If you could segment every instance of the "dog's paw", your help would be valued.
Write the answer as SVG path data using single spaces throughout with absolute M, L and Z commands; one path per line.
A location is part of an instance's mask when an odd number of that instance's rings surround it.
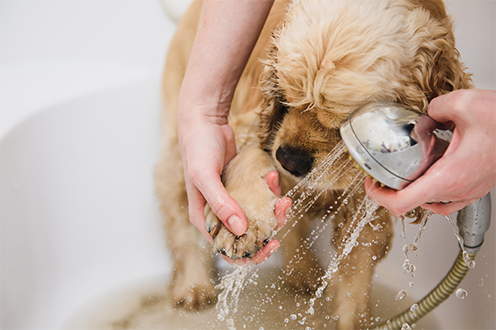
M 171 294 L 174 305 L 178 307 L 180 306 L 193 311 L 199 311 L 216 301 L 216 291 L 213 284 L 209 282 L 199 283 L 194 283 L 190 281 L 176 281 L 171 287 Z
M 209 234 L 214 238 L 217 236 L 221 227 L 222 223 L 213 212 L 208 204 L 206 204 L 204 209 L 204 213 L 206 218 L 206 221 L 205 226 Z
M 207 230 L 213 238 L 212 246 L 215 251 L 228 257 L 233 260 L 247 257 L 251 258 L 255 255 L 257 251 L 265 245 L 273 235 L 275 227 L 275 221 L 270 217 L 266 219 L 248 219 L 248 229 L 243 235 L 238 237 L 230 232 L 222 223 L 213 212 L 207 203 L 205 207 L 206 223 Z

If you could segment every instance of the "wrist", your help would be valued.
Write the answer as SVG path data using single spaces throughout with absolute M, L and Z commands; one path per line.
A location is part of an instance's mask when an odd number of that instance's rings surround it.
M 204 79 L 204 76 L 209 73 L 198 74 L 192 73 L 187 73 L 184 79 L 179 96 L 179 114 L 184 112 L 188 113 L 191 112 L 199 115 L 225 117 L 227 118 L 234 92 L 237 80 L 230 82 L 220 76 L 218 79 Z
M 229 104 L 219 104 L 214 101 L 208 102 L 204 100 L 203 102 L 198 101 L 198 102 L 193 99 L 189 99 L 185 98 L 184 102 L 180 100 L 178 110 L 178 121 L 179 127 L 185 125 L 191 127 L 205 125 L 228 125 Z

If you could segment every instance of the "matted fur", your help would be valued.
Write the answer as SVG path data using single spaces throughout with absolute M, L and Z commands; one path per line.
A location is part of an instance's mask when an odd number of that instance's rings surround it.
M 276 222 L 270 209 L 277 198 L 267 187 L 263 176 L 275 169 L 279 172 L 284 193 L 297 183 L 308 170 L 315 167 L 340 142 L 339 123 L 357 107 L 368 101 L 385 100 L 406 104 L 421 112 L 426 112 L 426 106 L 432 98 L 456 89 L 472 87 L 470 75 L 466 73 L 455 46 L 451 22 L 441 1 L 423 0 L 302 0 L 291 3 L 276 2 L 239 82 L 231 108 L 230 121 L 236 136 L 238 154 L 225 169 L 223 179 L 226 188 L 242 207 L 248 217 L 248 230 L 242 237 L 235 237 L 218 220 L 207 206 L 207 226 L 214 236 L 213 249 L 234 258 L 253 255 L 271 235 Z M 187 199 L 177 138 L 177 102 L 180 86 L 192 45 L 201 7 L 201 2 L 195 2 L 180 23 L 169 52 L 164 75 L 165 106 L 163 124 L 169 134 L 164 134 L 160 160 L 156 168 L 156 188 L 165 222 L 169 244 L 173 252 L 174 266 L 172 293 L 177 304 L 197 310 L 216 298 L 211 278 L 214 256 L 209 252 L 208 243 L 188 221 Z M 359 244 L 342 264 L 327 294 L 332 298 L 340 328 L 366 327 L 369 318 L 368 295 L 375 265 L 385 255 L 392 237 L 391 218 L 383 213 L 376 221 L 381 225 L 380 231 L 366 225 L 358 242 L 376 242 L 369 247 Z M 306 215 L 284 240 L 283 245 L 286 260 L 295 255 L 298 248 L 306 257 L 285 266 L 285 283 L 299 290 L 313 291 L 321 268 L 304 241 L 311 220 L 320 210 L 316 210 Z M 351 198 L 335 219 L 334 244 L 346 237 L 357 200 Z M 335 197 L 349 185 L 356 172 L 351 170 L 329 188 L 318 203 L 323 208 L 336 202 Z M 340 158 L 335 166 L 345 164 Z

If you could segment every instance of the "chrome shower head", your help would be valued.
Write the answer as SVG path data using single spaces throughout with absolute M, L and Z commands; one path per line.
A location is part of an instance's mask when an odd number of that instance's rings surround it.
M 402 189 L 420 176 L 438 159 L 443 155 L 448 146 L 451 135 L 450 131 L 441 131 L 442 126 L 426 115 L 418 113 L 403 105 L 384 101 L 368 103 L 356 109 L 341 125 L 340 130 L 341 136 L 349 152 L 356 162 L 362 167 L 364 171 L 383 184 L 393 189 Z

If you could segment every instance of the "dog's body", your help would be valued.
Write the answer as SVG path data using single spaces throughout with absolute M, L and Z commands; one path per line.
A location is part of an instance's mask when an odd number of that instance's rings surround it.
M 248 232 L 238 239 L 222 226 L 211 210 L 207 217 L 207 228 L 221 227 L 214 238 L 214 249 L 235 258 L 253 255 L 272 234 L 276 223 L 271 209 L 277 197 L 267 187 L 264 177 L 271 170 L 278 170 L 284 194 L 327 155 L 340 140 L 338 126 L 355 108 L 368 101 L 385 100 L 403 103 L 423 113 L 432 98 L 455 89 L 472 87 L 470 77 L 460 62 L 455 48 L 451 20 L 446 15 L 443 3 L 429 0 L 366 0 L 332 1 L 304 0 L 290 4 L 276 2 L 238 84 L 230 113 L 230 124 L 235 131 L 238 153 L 224 171 L 223 181 L 230 194 L 242 207 L 248 219 Z M 180 23 L 169 52 L 164 77 L 165 106 L 163 147 L 156 171 L 156 186 L 174 259 L 173 296 L 177 303 L 196 310 L 216 298 L 211 278 L 214 263 L 208 243 L 188 219 L 187 200 L 177 133 L 177 108 L 179 91 L 193 42 L 202 4 L 196 1 Z M 392 236 L 391 220 L 386 213 L 375 220 L 382 229 L 365 226 L 358 242 L 371 244 L 359 244 L 341 265 L 329 292 L 334 300 L 340 328 L 364 327 L 368 318 L 368 293 L 375 264 L 385 255 Z M 307 236 L 308 222 L 304 219 L 283 241 L 286 260 L 298 253 L 305 254 L 305 258 L 286 266 L 286 282 L 298 289 L 307 290 L 314 288 L 321 269 L 303 240 Z M 349 232 L 355 201 L 352 197 L 349 203 L 343 206 L 335 221 L 334 242 L 340 242 Z M 350 184 L 356 173 L 351 170 L 330 187 L 320 202 L 323 208 L 334 203 L 337 195 Z M 308 212 L 304 217 L 309 221 L 314 215 Z M 340 158 L 334 166 L 345 163 Z

